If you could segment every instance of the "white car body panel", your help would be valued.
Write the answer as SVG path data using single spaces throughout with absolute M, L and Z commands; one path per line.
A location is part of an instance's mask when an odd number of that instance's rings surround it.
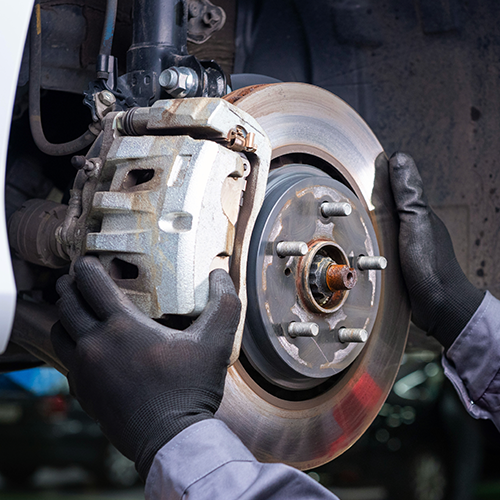
M 0 66 L 3 70 L 0 80 L 0 274 L 0 353 L 4 352 L 9 339 L 15 312 L 16 300 L 16 290 L 9 248 L 5 215 L 5 181 L 7 153 L 12 114 L 20 66 L 33 5 L 33 0 L 18 0 L 9 3 L 8 7 L 0 18 Z

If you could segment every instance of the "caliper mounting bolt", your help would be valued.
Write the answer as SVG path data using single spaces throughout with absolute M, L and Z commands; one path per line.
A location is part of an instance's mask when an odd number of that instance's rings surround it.
M 352 213 L 352 206 L 347 202 L 324 202 L 321 206 L 321 212 L 324 217 L 347 216 Z
M 380 256 L 362 256 L 357 259 L 356 266 L 357 264 L 358 269 L 363 270 L 384 270 L 387 266 L 387 258 Z
M 349 328 L 341 327 L 338 332 L 338 338 L 341 343 L 365 343 L 368 338 L 368 332 L 364 329 L 353 328 Z
M 316 323 L 312 322 L 291 322 L 288 326 L 288 333 L 292 338 L 299 337 L 316 337 L 319 333 L 319 327 Z
M 104 90 L 98 93 L 98 97 L 101 103 L 108 107 L 113 105 L 116 101 L 116 98 L 113 93 L 107 90 Z
M 282 241 L 277 244 L 276 249 L 277 254 L 281 257 L 294 256 L 302 256 L 306 255 L 308 251 L 308 247 L 307 243 L 299 241 Z
M 173 67 L 163 70 L 159 77 L 159 84 L 165 91 L 173 97 L 193 97 L 196 93 L 198 89 L 199 79 L 197 73 L 192 68 L 186 67 Z

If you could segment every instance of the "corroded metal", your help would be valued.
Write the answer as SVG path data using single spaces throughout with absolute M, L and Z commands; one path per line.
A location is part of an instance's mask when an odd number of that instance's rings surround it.
M 187 37 L 188 41 L 198 44 L 204 43 L 216 32 L 220 30 L 224 26 L 226 19 L 226 13 L 221 7 L 213 5 L 209 0 L 187 0 L 188 18 Z
M 239 155 L 211 141 L 195 140 L 188 136 L 148 136 L 128 137 L 118 137 L 112 145 L 102 169 L 101 179 L 110 179 L 109 190 L 102 189 L 102 184 L 95 192 L 89 217 L 101 221 L 99 231 L 88 232 L 84 248 L 85 252 L 99 255 L 101 262 L 138 307 L 150 317 L 159 318 L 166 314 L 197 315 L 204 309 L 208 298 L 208 274 L 212 267 L 228 267 L 228 260 L 233 252 L 233 243 L 240 202 L 245 185 L 244 163 Z M 122 271 L 135 265 L 137 276 L 133 278 Z M 226 188 L 230 196 L 223 195 Z
M 81 252 L 98 254 L 102 263 L 136 305 L 150 316 L 157 318 L 167 314 L 197 315 L 203 310 L 208 299 L 208 273 L 214 266 L 229 269 L 229 260 L 232 256 L 231 271 L 241 298 L 245 304 L 245 254 L 254 221 L 263 197 L 270 156 L 269 140 L 253 118 L 221 99 L 194 98 L 183 100 L 158 101 L 152 108 L 138 108 L 126 113 L 116 114 L 106 123 L 115 133 L 98 178 L 87 217 L 91 221 L 98 221 L 97 230 L 88 232 Z M 254 153 L 248 157 L 230 149 L 226 137 L 236 128 L 253 135 Z M 238 339 L 235 343 L 234 360 L 239 352 Z M 234 235 L 238 235 L 238 248 L 234 248 Z M 243 321 L 236 337 L 241 338 Z
M 355 269 L 347 265 L 338 265 L 333 263 L 328 266 L 325 279 L 327 287 L 330 291 L 343 290 L 349 290 L 353 288 L 357 281 L 357 275 Z
M 363 254 L 378 248 L 368 214 L 350 190 L 317 168 L 296 164 L 271 171 L 266 196 L 255 227 L 250 248 L 248 272 L 249 303 L 246 334 L 243 340 L 244 351 L 254 367 L 264 376 L 278 386 L 292 390 L 304 390 L 321 384 L 325 379 L 346 369 L 361 352 L 363 345 L 344 346 L 339 342 L 332 342 L 333 336 L 330 332 L 345 321 L 349 324 L 364 325 L 370 331 L 376 317 L 380 293 L 380 283 L 377 276 L 362 275 L 354 288 L 346 289 L 345 284 L 332 292 L 328 287 L 326 276 L 328 268 L 333 265 L 345 266 L 349 272 L 349 254 Z M 350 218 L 343 218 L 334 225 L 328 220 L 318 219 L 318 204 L 323 199 L 348 201 L 354 209 Z M 314 323 L 320 328 L 317 336 L 290 338 L 283 326 L 293 322 Z M 280 252 L 281 244 L 287 244 L 291 249 L 304 247 L 302 252 L 290 252 L 289 256 Z M 349 281 L 346 274 L 343 279 Z
M 303 84 L 292 83 L 252 87 L 239 90 L 228 96 L 229 100 L 255 117 L 271 140 L 274 163 L 279 166 L 294 163 L 295 155 L 313 165 L 318 161 L 322 169 L 345 180 L 369 214 L 381 252 L 392 264 L 384 271 L 366 271 L 365 275 L 381 279 L 382 293 L 369 339 L 355 361 L 345 368 L 341 378 L 330 379 L 313 390 L 296 391 L 278 390 L 271 380 L 254 376 L 254 368 L 244 360 L 236 362 L 229 370 L 226 380 L 224 397 L 217 415 L 237 434 L 259 460 L 286 463 L 301 469 L 308 469 L 329 461 L 347 449 L 362 435 L 379 411 L 392 385 L 403 353 L 410 314 L 404 283 L 398 263 L 397 248 L 398 221 L 394 213 L 386 160 L 381 145 L 360 117 L 345 103 L 325 90 Z M 348 260 L 358 257 L 347 253 Z M 350 322 L 353 328 L 364 326 Z M 353 293 L 358 288 L 359 282 L 349 293 Z M 336 334 L 329 332 L 333 342 Z M 316 204 L 317 216 L 322 216 Z M 376 255 L 370 251 L 364 255 Z M 313 340 L 301 338 L 296 341 Z
M 343 286 L 329 288 L 327 278 L 328 269 L 332 264 L 348 268 L 349 260 L 346 252 L 352 252 L 356 249 L 364 249 L 365 240 L 372 244 L 374 240 L 359 230 L 363 231 L 363 226 L 361 216 L 357 214 L 356 226 L 350 221 L 344 226 L 338 226 L 334 238 L 329 238 L 327 234 L 320 235 L 310 246 L 309 253 L 300 263 L 300 272 L 298 284 L 299 293 L 310 311 L 314 313 L 323 313 L 330 314 L 340 310 L 347 298 L 350 288 Z M 370 281 L 365 280 L 368 286 L 365 291 L 370 307 L 376 309 L 378 302 L 378 294 L 376 280 Z M 377 296 L 377 300 L 372 300 L 372 296 Z M 358 303 L 361 297 L 356 297 Z M 352 278 L 346 281 L 352 282 Z M 356 291 L 357 295 L 362 291 Z M 362 299 L 363 304 L 367 303 Z M 357 227 L 357 231 L 352 229 Z M 347 228 L 351 229 L 346 232 Z
M 221 267 L 229 270 L 242 304 L 242 311 L 230 361 L 238 359 L 246 308 L 246 270 L 248 250 L 252 229 L 264 197 L 271 152 L 269 141 L 264 131 L 250 115 L 222 99 L 194 98 L 183 100 L 158 101 L 152 108 L 134 108 L 126 112 L 108 114 L 105 119 L 103 134 L 85 157 L 76 157 L 73 162 L 78 169 L 68 206 L 55 204 L 46 210 L 47 202 L 38 201 L 28 215 L 42 230 L 38 239 L 28 241 L 13 224 L 13 230 L 23 253 L 39 264 L 61 266 L 87 253 L 98 255 L 104 267 L 133 303 L 150 317 L 159 318 L 170 315 L 199 315 L 208 302 L 208 277 L 212 268 Z M 235 129 L 251 141 L 243 151 L 236 151 L 228 138 Z M 27 210 L 16 215 L 22 221 Z M 40 251 L 38 241 L 44 243 Z
M 355 328 L 343 328 L 345 327 L 339 329 L 338 334 L 339 341 L 343 343 L 352 343 L 350 342 L 359 343 L 363 343 L 367 341 L 368 337 L 368 333 L 365 329 Z

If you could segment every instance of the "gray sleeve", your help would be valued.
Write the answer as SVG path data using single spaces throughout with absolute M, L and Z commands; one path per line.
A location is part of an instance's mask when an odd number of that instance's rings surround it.
M 168 443 L 157 453 L 146 481 L 145 496 L 146 500 L 174 500 L 187 499 L 191 500 L 214 499 L 264 500 L 299 499 L 338 500 L 338 498 L 307 475 L 297 470 L 282 464 L 263 464 L 257 461 L 251 453 L 223 422 L 216 419 L 209 419 L 197 423 L 187 428 Z
M 500 431 L 500 301 L 487 292 L 479 308 L 461 333 L 443 357 L 442 362 L 445 374 L 452 382 L 468 412 L 475 418 L 486 419 L 491 419 Z

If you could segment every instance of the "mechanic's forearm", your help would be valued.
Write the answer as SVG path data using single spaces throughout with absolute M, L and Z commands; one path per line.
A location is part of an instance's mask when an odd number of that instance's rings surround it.
M 258 462 L 250 452 L 222 421 L 212 419 L 197 423 L 186 429 L 163 447 L 157 454 L 147 477 L 145 495 L 147 500 L 163 500 L 167 498 L 188 498 L 192 500 L 224 499 L 253 500 L 257 498 L 266 498 L 266 500 L 290 500 L 299 499 L 338 500 L 336 496 L 305 474 L 297 470 L 282 464 L 263 464 Z
M 481 304 L 466 326 L 448 350 L 443 358 L 443 363 L 446 375 L 452 382 L 466 408 L 470 414 L 476 418 L 491 419 L 500 431 L 500 305 L 500 301 L 487 292 Z

